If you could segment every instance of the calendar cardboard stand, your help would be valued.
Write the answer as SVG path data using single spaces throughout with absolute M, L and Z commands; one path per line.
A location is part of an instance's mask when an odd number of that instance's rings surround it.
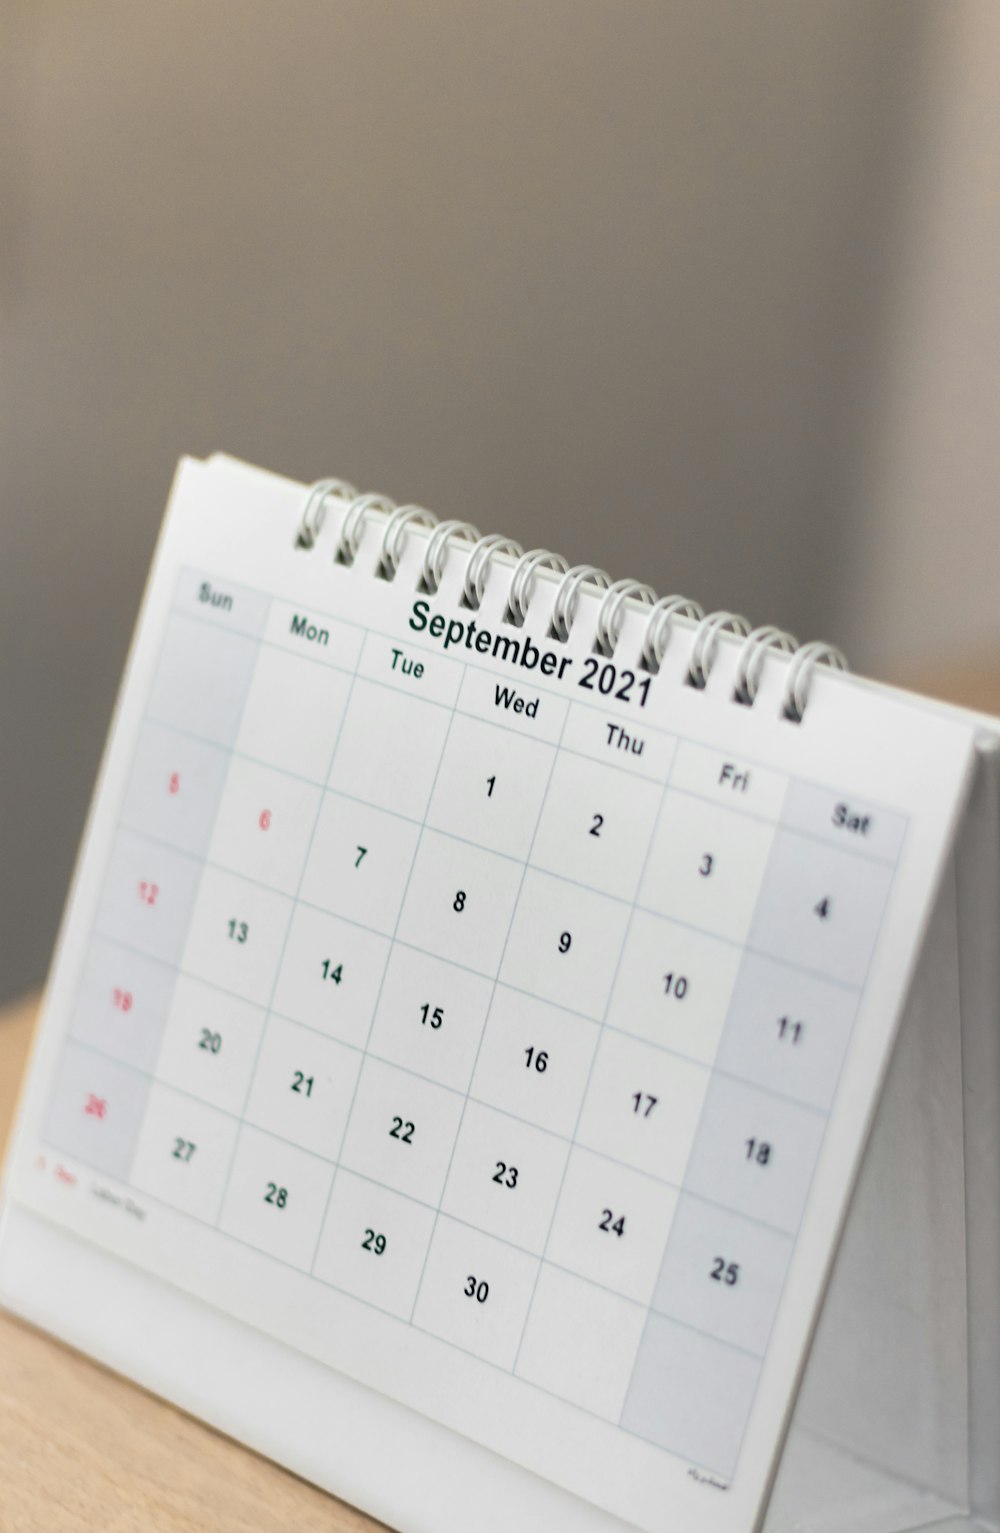
M 996 1533 L 1000 1528 L 1000 725 L 842 674 L 838 653 L 581 566 L 327 479 L 310 489 L 222 457 L 182 462 L 157 551 L 63 924 L 0 1202 L 0 1303 L 404 1533 Z

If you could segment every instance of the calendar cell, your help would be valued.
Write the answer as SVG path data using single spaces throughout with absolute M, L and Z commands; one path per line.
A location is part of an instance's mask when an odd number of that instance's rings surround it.
M 508 1370 L 513 1366 L 530 1303 L 539 1261 L 493 1237 L 440 1215 L 435 1226 L 413 1317 L 414 1324 L 469 1352 Z
M 294 910 L 272 1002 L 273 1010 L 353 1046 L 363 1047 L 369 1030 L 390 945 L 386 938 L 300 903 Z
M 175 972 L 172 968 L 96 936 L 91 941 L 79 983 L 70 1031 L 76 1039 L 152 1075 L 175 988 Z
M 434 1207 L 439 1204 L 462 1113 L 463 1098 L 456 1093 L 368 1057 L 364 1062 L 341 1155 L 341 1164 L 379 1183 Z
M 482 1105 L 469 1102 L 461 1124 L 441 1205 L 443 1212 L 537 1254 L 542 1252 L 556 1203 L 569 1148 L 564 1140 Z
M 392 948 L 368 1045 L 369 1052 L 402 1068 L 462 1092 L 467 1090 L 491 997 L 491 981 L 398 944 Z
M 228 1113 L 239 1115 L 246 1099 L 265 1015 L 264 1011 L 220 989 L 182 974 L 178 976 L 172 1004 L 155 1070 L 157 1078 Z
M 43 1141 L 90 1167 L 126 1183 L 146 1106 L 149 1084 L 148 1078 L 88 1047 L 70 1040 L 66 1044 L 56 1074 L 42 1133 Z
M 447 708 L 427 703 L 416 696 L 397 693 L 385 686 L 358 679 L 352 691 L 329 778 L 330 788 L 420 822 L 424 817 L 452 714 Z
M 203 621 L 173 613 L 168 621 L 147 707 L 149 720 L 190 734 L 210 743 L 231 748 L 237 738 L 241 717 L 257 661 L 259 643 L 236 632 L 211 631 Z
M 331 1161 L 338 1156 L 362 1060 L 358 1052 L 295 1023 L 273 1015 L 267 1022 L 244 1114 L 246 1120 Z
M 267 596 L 227 580 L 223 583 L 189 567 L 181 571 L 174 594 L 173 609 L 189 617 L 196 617 L 201 623 L 259 638 L 264 632 L 271 603 Z
M 718 1075 L 711 1082 L 685 1178 L 685 1189 L 781 1230 L 796 1232 L 826 1126 L 822 1115 L 742 1083 Z
M 503 728 L 536 740 L 556 744 L 561 736 L 568 705 L 564 699 L 500 680 L 493 674 L 467 669 L 464 675 L 457 705 L 459 712 L 473 715 L 487 722 L 502 723 Z
M 430 826 L 520 859 L 527 858 L 555 752 L 550 746 L 515 735 L 501 727 L 456 715 L 446 744 L 427 817 Z
M 703 1332 L 763 1357 L 793 1248 L 791 1239 L 754 1222 L 685 1194 L 680 1199 L 652 1302 L 654 1309 Z
M 710 1077 L 708 1069 L 621 1034 L 606 1032 L 601 1037 L 577 1133 L 579 1143 L 677 1186 L 682 1182 Z
M 238 1239 L 290 1265 L 309 1271 L 320 1233 L 334 1171 L 328 1162 L 253 1127 L 242 1127 L 220 1217 L 220 1228 Z
M 573 704 L 562 740 L 563 748 L 603 763 L 613 763 L 634 778 L 642 776 L 662 785 L 670 771 L 676 745 L 674 737 L 635 718 L 624 720 L 607 716 L 595 707 Z M 599 664 L 593 681 L 599 682 L 602 669 Z M 609 674 L 608 667 L 603 667 L 605 676 Z
M 779 820 L 788 788 L 788 780 L 783 776 L 722 751 L 707 748 L 688 741 L 679 744 L 670 779 L 671 787 L 694 794 L 735 810 L 742 810 L 772 821 Z
M 414 823 L 361 802 L 328 792 L 324 797 L 300 892 L 301 899 L 390 936 L 395 929 L 420 830 Z
M 495 974 L 500 961 L 523 872 L 522 864 L 429 830 L 421 837 L 398 928 L 398 939 L 417 948 L 489 975 Z
M 639 896 L 640 905 L 733 942 L 744 942 L 756 904 L 775 832 L 770 824 L 671 790 L 665 799 Z
M 282 893 L 294 895 L 300 882 L 323 790 L 264 766 L 237 757 L 232 760 L 209 849 L 209 861 Z
M 525 876 L 499 975 L 504 982 L 567 1008 L 598 1019 L 604 1014 L 628 919 L 628 905 L 530 868 Z
M 544 1259 L 645 1306 L 653 1293 L 677 1202 L 677 1191 L 652 1178 L 576 1145 L 571 1151 Z
M 716 1061 L 720 1070 L 823 1110 L 831 1105 L 856 1014 L 859 994 L 847 987 L 832 984 L 803 971 L 754 954 L 744 954 Z
M 848 797 L 811 784 L 796 781 L 790 788 L 782 817 L 783 827 L 820 838 L 842 849 L 895 862 L 901 850 L 907 822 L 905 817 L 852 796 Z
M 892 877 L 891 866 L 779 830 L 748 940 L 750 948 L 857 987 L 864 984 Z
M 204 1222 L 214 1223 L 217 1217 L 240 1125 L 236 1119 L 170 1088 L 154 1083 L 151 1089 L 135 1155 L 131 1177 L 132 1184 L 149 1195 Z
M 435 1219 L 431 1209 L 341 1168 L 337 1173 L 313 1271 L 314 1276 L 401 1319 L 408 1320 L 413 1307 Z
M 636 891 L 662 795 L 660 784 L 634 779 L 620 770 L 562 753 L 555 765 L 531 854 L 532 865 L 631 901 Z
M 501 985 L 495 991 L 470 1091 L 473 1097 L 569 1139 L 573 1135 L 598 1037 L 598 1024 Z
M 350 690 L 350 677 L 344 673 L 262 645 L 234 747 L 241 754 L 284 772 L 325 785 Z
M 95 922 L 95 931 L 137 951 L 170 964 L 176 964 L 183 949 L 201 870 L 198 862 L 146 837 L 120 829 L 116 835 Z
M 740 965 L 741 951 L 734 945 L 708 936 L 694 929 L 636 909 L 631 921 L 608 1012 L 608 1022 L 614 1027 L 707 1065 L 713 1063 Z
M 196 898 L 181 966 L 190 974 L 228 990 L 243 999 L 267 1004 L 275 979 L 292 908 L 292 900 L 229 873 L 207 867 L 204 872 Z
M 207 853 L 212 827 L 230 762 L 225 750 L 156 724 L 145 723 L 140 733 L 121 816 L 121 824 L 170 844 L 183 851 L 203 857 Z
M 648 1319 L 620 1421 L 621 1428 L 705 1469 L 729 1478 L 734 1473 L 761 1366 L 755 1357 L 652 1313 Z M 668 1387 L 670 1380 L 684 1380 L 682 1389 Z
M 645 1313 L 642 1307 L 543 1263 L 515 1368 L 518 1376 L 617 1425 L 644 1327 Z

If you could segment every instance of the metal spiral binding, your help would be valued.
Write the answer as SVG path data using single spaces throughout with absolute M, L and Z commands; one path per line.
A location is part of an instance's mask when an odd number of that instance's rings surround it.
M 748 633 L 737 660 L 734 700 L 748 706 L 752 706 L 759 686 L 762 669 L 769 650 L 793 654 L 799 646 L 798 641 L 792 634 L 767 624 Z
M 748 620 L 740 615 L 725 611 L 720 611 L 703 616 L 694 633 L 686 680 L 688 684 L 700 690 L 706 687 L 710 670 L 716 655 L 720 635 L 725 632 L 744 637 L 750 634 L 750 625 Z
M 783 712 L 785 717 L 793 722 L 801 722 L 805 712 L 812 675 L 817 666 L 823 665 L 845 673 L 849 668 L 846 658 L 840 649 L 823 641 L 812 641 L 800 647 L 793 656 L 786 678 L 783 696 Z
M 598 612 L 596 623 L 595 650 L 605 656 L 610 657 L 614 653 L 623 623 L 626 601 L 630 599 L 654 607 L 657 601 L 656 594 L 651 587 L 642 583 L 627 578 L 610 584 Z
M 511 576 L 506 616 L 506 620 L 517 626 L 522 626 L 526 620 L 530 601 L 535 585 L 537 573 L 540 569 L 550 569 L 572 580 L 574 575 L 564 557 L 545 550 L 538 549 L 525 553 L 515 566 Z
M 589 584 L 601 590 L 608 590 L 611 585 L 611 577 L 605 572 L 591 565 L 579 565 L 567 571 L 560 583 L 554 600 L 550 631 L 550 636 L 562 642 L 568 641 L 579 603 L 581 589 L 584 584 Z
M 481 606 L 495 560 L 512 561 L 504 618 L 517 627 L 525 623 L 539 571 L 548 570 L 560 576 L 553 603 L 549 637 L 568 642 L 584 588 L 601 596 L 593 649 L 608 658 L 614 654 L 629 605 L 648 607 L 640 650 L 640 667 L 653 674 L 660 671 L 675 619 L 695 624 L 685 681 L 698 691 L 706 687 L 722 634 L 729 633 L 743 640 L 737 659 L 733 701 L 752 708 L 769 654 L 790 655 L 782 691 L 781 712 L 785 719 L 800 724 L 805 714 L 813 675 L 819 665 L 845 672 L 848 664 L 841 650 L 820 640 L 800 645 L 792 635 L 769 624 L 755 629 L 740 615 L 724 611 L 706 614 L 698 604 L 677 594 L 659 599 L 649 585 L 629 579 L 612 582 L 606 572 L 588 564 L 570 568 L 564 557 L 542 549 L 525 552 L 519 543 L 500 534 L 481 535 L 471 523 L 456 519 L 441 521 L 431 512 L 417 505 L 398 507 L 387 496 L 360 493 L 345 480 L 323 478 L 308 489 L 295 540 L 297 549 L 312 550 L 320 535 L 331 499 L 347 506 L 334 552 L 334 561 L 348 567 L 355 561 L 368 517 L 384 518 L 376 569 L 379 578 L 394 580 L 412 527 L 428 530 L 418 585 L 421 591 L 432 596 L 439 588 L 452 545 L 461 544 L 467 558 L 461 593 L 461 605 L 476 611 Z
M 406 537 L 406 529 L 412 525 L 432 529 L 438 525 L 436 516 L 424 508 L 413 504 L 393 509 L 384 527 L 377 570 L 380 577 L 390 581 L 395 578 Z
M 311 487 L 303 509 L 296 546 L 303 549 L 312 548 L 321 530 L 325 517 L 327 500 L 332 495 L 344 500 L 355 501 L 358 497 L 358 491 L 347 482 L 339 479 L 325 479 L 319 481 Z
M 336 561 L 347 566 L 352 565 L 360 544 L 365 521 L 369 512 L 373 510 L 389 514 L 395 509 L 393 502 L 386 497 L 373 493 L 369 493 L 355 498 L 350 504 L 345 516 L 338 545 L 334 556 Z
M 474 545 L 482 541 L 480 533 L 472 524 L 451 518 L 438 524 L 429 537 L 422 566 L 420 588 L 426 594 L 434 595 L 440 584 L 447 556 L 448 544 L 453 538 L 467 541 Z
M 669 638 L 672 622 L 676 616 L 699 622 L 706 616 L 699 604 L 681 596 L 673 595 L 655 601 L 647 621 L 642 644 L 640 662 L 643 668 L 654 675 L 659 671 Z
M 500 534 L 490 534 L 479 538 L 471 551 L 463 583 L 462 601 L 465 606 L 472 610 L 479 610 L 485 593 L 485 586 L 493 560 L 497 557 L 504 555 L 520 560 L 524 552 L 520 544 Z

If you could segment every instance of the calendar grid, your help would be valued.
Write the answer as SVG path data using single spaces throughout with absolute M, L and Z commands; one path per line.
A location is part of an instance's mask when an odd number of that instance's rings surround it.
M 162 1036 L 150 1067 L 72 1031 L 73 1045 L 145 1082 L 128 1178 L 145 1197 L 624 1432 L 729 1474 L 726 1427 L 693 1446 L 639 1387 L 651 1335 L 684 1334 L 706 1361 L 698 1366 L 749 1412 L 818 1156 L 885 904 L 879 908 L 865 963 L 846 966 L 776 930 L 768 902 L 806 862 L 894 869 L 881 841 L 831 844 L 830 829 L 809 829 L 807 793 L 833 793 L 759 765 L 763 798 L 725 798 L 701 766 L 710 748 L 607 703 L 518 677 L 507 694 L 554 700 L 542 732 L 489 710 L 496 673 L 412 641 L 335 618 L 354 665 L 269 638 L 282 606 L 268 598 L 254 633 L 237 630 L 255 654 L 218 724 L 195 702 L 147 698 L 132 769 L 185 741 L 201 841 L 184 819 L 145 818 L 141 792 L 120 815 L 124 866 L 162 867 L 193 892 L 181 936 L 130 943 L 112 901 L 91 927 L 108 955 L 109 946 L 164 971 Z M 746 1006 L 767 985 L 792 996 L 783 1025 L 797 1029 L 822 994 L 832 1084 L 747 1053 L 756 1015 Z M 595 1396 L 546 1347 L 546 1329 L 564 1295 L 566 1315 L 582 1306 L 576 1341 L 598 1348 L 620 1328 L 614 1368 Z M 785 1168 L 798 1156 L 805 1176 L 738 1184 L 722 1153 L 741 1155 L 739 1123 L 724 1137 L 734 1101 L 753 1130 L 777 1133 Z M 736 1244 L 758 1289 L 713 1311 L 705 1300 L 707 1262 L 691 1231 Z M 298 757 L 263 730 L 284 689 L 336 707 Z M 183 1057 L 182 1013 L 170 998 L 180 985 L 194 1018 L 222 1016 L 225 1070 Z M 516 802 L 482 825 L 461 778 L 471 760 L 485 773 L 523 772 Z M 209 1180 L 160 1170 L 156 1157 L 178 1102 L 192 1105 L 177 1118 Z M 372 847 L 373 883 L 320 871 L 340 832 Z M 345 954 L 348 982 L 331 1011 L 304 974 L 322 951 Z M 695 1024 L 651 999 L 678 963 L 696 982 Z M 405 1034 L 405 1006 L 422 994 L 447 1001 L 446 1032 Z M 418 1124 L 417 1152 L 390 1150 L 370 1105 L 389 1113 L 397 1105 Z M 697 851 L 709 874 L 718 855 L 731 884 L 665 883 L 662 869 Z M 453 878 L 472 912 L 439 932 L 424 908 Z M 249 959 L 211 933 L 233 909 L 259 923 Z M 520 1194 L 490 1193 L 486 1163 L 498 1151 L 520 1162 Z M 527 962 L 551 908 L 573 957 Z M 484 1293 L 456 1299 L 443 1275 L 482 1269 L 467 1251 L 484 1253 Z M 614 753 L 613 718 L 648 735 L 642 763 Z M 651 1112 L 669 1082 L 652 1134 L 632 1125 L 628 1091 L 643 1084 Z M 250 845 L 242 826 L 255 801 L 274 804 L 276 831 Z M 511 1074 L 541 1047 L 559 1064 L 545 1076 Z M 219 633 L 223 622 L 172 608 L 172 615 Z M 403 677 L 427 673 L 428 696 Z M 324 769 L 312 739 L 329 741 Z M 390 771 L 376 752 L 399 752 Z

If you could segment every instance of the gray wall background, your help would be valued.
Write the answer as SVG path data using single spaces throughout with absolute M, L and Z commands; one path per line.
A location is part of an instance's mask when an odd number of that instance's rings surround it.
M 987 0 L 630 0 L 213 0 L 0 1 L 0 997 L 43 975 L 163 502 L 178 454 L 222 449 L 306 480 L 330 473 L 609 568 L 847 645 L 859 666 L 891 670 L 1000 639 L 996 595 L 996 372 L 1000 219 L 996 186 L 998 9 Z

